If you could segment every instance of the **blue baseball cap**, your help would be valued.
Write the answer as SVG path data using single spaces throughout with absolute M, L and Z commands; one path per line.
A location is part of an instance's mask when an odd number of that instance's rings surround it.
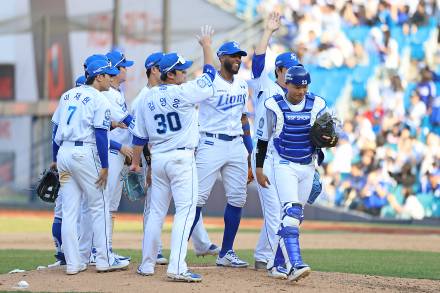
M 185 60 L 182 56 L 176 53 L 171 53 L 167 54 L 164 54 L 159 63 L 159 68 L 161 72 L 162 73 L 166 73 L 172 70 L 185 70 L 190 67 L 193 63 L 193 61 L 189 61 Z
M 145 68 L 148 69 L 152 68 L 153 66 L 157 66 L 160 61 L 164 55 L 165 54 L 161 52 L 157 52 L 148 56 L 145 61 Z
M 99 54 L 93 54 L 85 59 L 83 66 L 84 66 L 84 69 L 86 69 L 88 65 L 92 62 L 97 60 L 101 60 L 108 61 L 108 59 L 105 55 Z
M 112 66 L 111 62 L 102 60 L 97 60 L 92 62 L 88 65 L 86 70 L 86 74 L 88 78 L 92 78 L 98 75 L 103 74 L 108 74 L 113 76 L 119 74 L 119 70 L 116 68 Z
M 275 66 L 278 67 L 282 67 L 289 68 L 295 66 L 304 66 L 301 64 L 300 63 L 296 54 L 291 52 L 284 52 L 286 53 L 279 54 L 276 59 L 275 62 Z
M 219 48 L 217 52 L 217 56 L 220 57 L 224 55 L 231 55 L 239 53 L 242 56 L 247 56 L 247 52 L 241 49 L 240 48 L 238 43 L 234 41 L 230 41 L 225 43 Z
M 134 61 L 126 60 L 124 54 L 119 51 L 115 50 L 113 50 L 106 54 L 106 56 L 110 61 L 113 67 L 129 67 L 133 65 L 134 63 Z
M 78 77 L 75 82 L 75 86 L 77 87 L 85 84 L 86 82 L 86 77 L 83 75 L 82 75 Z

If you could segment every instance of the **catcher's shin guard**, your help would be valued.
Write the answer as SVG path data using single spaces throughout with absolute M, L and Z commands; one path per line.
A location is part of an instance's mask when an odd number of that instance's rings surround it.
M 280 236 L 279 246 L 284 256 L 284 258 L 290 260 L 287 263 L 287 268 L 290 272 L 294 268 L 299 268 L 307 265 L 304 264 L 301 255 L 299 241 L 299 225 L 303 219 L 303 210 L 301 205 L 296 203 L 289 203 L 284 206 L 284 214 L 282 220 L 281 227 L 277 234 Z

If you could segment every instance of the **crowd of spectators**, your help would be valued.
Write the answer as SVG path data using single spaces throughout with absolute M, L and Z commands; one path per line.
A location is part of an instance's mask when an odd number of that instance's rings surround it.
M 321 171 L 326 195 L 321 197 L 321 203 L 364 212 L 376 216 L 387 216 L 418 219 L 428 216 L 440 217 L 440 115 L 440 62 L 440 31 L 437 26 L 440 16 L 438 3 L 434 0 L 409 1 L 359 0 L 346 1 L 314 0 L 269 0 L 260 2 L 257 9 L 262 16 L 277 8 L 283 15 L 283 28 L 271 45 L 268 55 L 269 59 L 286 50 L 295 51 L 305 66 L 317 66 L 329 69 L 343 67 L 372 66 L 372 73 L 368 80 L 368 89 L 366 97 L 350 100 L 345 112 L 339 114 L 343 121 L 343 129 L 338 146 L 328 151 Z M 422 41 L 418 46 L 412 46 L 421 35 Z M 244 63 L 243 78 L 249 74 Z M 422 31 L 429 32 L 423 36 Z

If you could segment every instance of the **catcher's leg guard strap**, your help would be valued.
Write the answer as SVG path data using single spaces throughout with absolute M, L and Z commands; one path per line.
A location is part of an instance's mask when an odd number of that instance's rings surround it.
M 303 219 L 303 210 L 301 205 L 296 203 L 287 203 L 284 207 L 283 212 L 284 212 L 280 229 L 277 234 L 281 237 L 280 246 L 284 256 L 284 258 L 289 259 L 290 263 L 289 270 L 293 267 L 297 268 L 301 266 L 303 263 L 300 251 L 299 240 L 299 225 Z
M 313 204 L 317 198 L 320 194 L 322 190 L 322 184 L 320 179 L 320 175 L 318 170 L 315 170 L 315 171 L 312 188 L 308 199 L 307 202 L 309 204 Z

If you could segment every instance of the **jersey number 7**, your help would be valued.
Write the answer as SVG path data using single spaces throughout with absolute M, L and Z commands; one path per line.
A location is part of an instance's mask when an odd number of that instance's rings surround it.
M 181 129 L 181 124 L 179 116 L 177 112 L 170 112 L 165 115 L 163 114 L 156 114 L 154 117 L 158 124 L 157 133 L 160 134 L 164 134 L 168 131 L 167 130 L 169 126 L 169 130 L 173 132 L 177 131 Z
M 67 124 L 68 126 L 73 115 L 77 108 L 76 106 L 69 106 L 68 111 L 70 112 L 67 120 Z

